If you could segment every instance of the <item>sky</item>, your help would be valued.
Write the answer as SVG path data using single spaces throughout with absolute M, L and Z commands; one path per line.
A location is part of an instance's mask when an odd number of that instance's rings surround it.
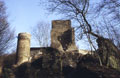
M 56 20 L 61 19 L 61 16 L 60 15 L 52 14 L 48 14 L 47 10 L 42 6 L 40 5 L 40 1 L 42 0 L 4 0 L 7 8 L 6 13 L 7 11 L 8 18 L 8 22 L 9 22 L 11 27 L 15 29 L 16 33 L 15 37 L 16 35 L 17 37 L 18 33 L 25 32 L 31 33 L 31 29 L 32 29 L 31 27 L 35 26 L 40 21 L 44 21 L 50 23 L 51 23 L 52 20 Z M 77 45 L 79 45 L 80 50 L 81 49 L 85 49 L 86 48 L 84 44 L 86 43 L 84 41 L 80 41 Z M 32 36 L 31 45 L 33 47 L 38 46 L 35 42 Z M 16 41 L 17 43 L 17 38 Z
M 40 5 L 40 0 L 5 0 L 5 3 L 7 8 L 6 12 L 8 16 L 8 22 L 9 22 L 11 27 L 15 29 L 16 33 L 15 35 L 16 35 L 17 37 L 18 33 L 25 32 L 31 33 L 32 28 L 31 30 L 31 28 L 35 26 L 40 21 L 44 21 L 50 23 L 51 23 L 52 20 L 55 20 L 60 18 L 60 16 L 58 16 L 55 14 L 56 15 L 52 14 L 48 14 L 48 13 L 45 8 L 42 8 L 44 7 Z M 37 45 L 34 41 L 33 36 L 32 39 L 31 46 L 37 46 Z
M 41 6 L 40 5 L 40 0 L 5 0 L 6 6 L 7 7 L 8 21 L 9 21 L 11 26 L 15 27 L 16 31 L 16 33 L 25 32 L 31 32 L 29 31 L 31 26 L 35 26 L 39 21 L 44 21 L 48 22 L 47 21 L 49 22 L 54 19 L 55 19 L 59 18 L 57 16 L 48 14 L 45 9 Z

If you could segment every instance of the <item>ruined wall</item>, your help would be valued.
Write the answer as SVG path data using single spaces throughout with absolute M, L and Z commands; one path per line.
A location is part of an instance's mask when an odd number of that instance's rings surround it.
M 78 50 L 75 44 L 75 41 L 74 28 L 71 28 L 71 21 L 69 20 L 54 20 L 56 21 L 52 21 L 52 25 L 51 38 L 51 48 L 57 49 L 58 51 L 62 51 L 62 52 L 66 51 L 70 52 Z M 40 57 L 38 56 L 42 54 L 38 54 L 44 52 L 43 50 L 47 49 L 45 48 L 32 48 L 31 51 L 31 53 L 33 49 L 35 51 L 31 56 L 30 53 L 30 39 L 31 35 L 27 33 L 20 33 L 18 36 L 18 42 L 17 49 L 16 62 L 18 65 L 24 63 L 24 62 L 28 62 L 28 61 L 32 59 L 30 58 L 38 57 Z M 35 53 L 36 52 L 38 53 Z
M 16 60 L 16 62 L 18 65 L 24 63 L 24 62 L 28 62 L 30 57 L 30 39 L 31 35 L 28 33 L 20 33 L 18 36 L 18 41 L 17 48 L 17 52 L 16 57 L 17 55 Z
M 101 59 L 103 65 L 114 68 L 120 71 L 120 51 L 118 49 L 111 40 L 101 37 L 97 39 L 98 47 L 98 52 Z
M 77 48 L 75 44 L 75 39 L 74 35 L 75 37 L 74 32 L 74 28 L 71 28 L 71 21 L 69 20 L 54 20 L 56 21 L 52 21 L 52 25 L 51 38 L 51 47 L 58 49 L 60 51 L 68 51 L 77 50 Z
M 30 49 L 31 57 L 31 61 L 38 59 L 41 57 L 42 57 L 43 53 L 45 52 L 48 47 L 31 47 Z

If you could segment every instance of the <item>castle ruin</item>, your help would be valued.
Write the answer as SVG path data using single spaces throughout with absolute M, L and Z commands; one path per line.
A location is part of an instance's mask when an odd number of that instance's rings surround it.
M 57 49 L 58 51 L 63 52 L 70 52 L 74 51 L 73 52 L 78 50 L 75 44 L 74 28 L 71 28 L 71 21 L 69 20 L 54 20 L 53 22 L 52 20 L 52 24 L 51 39 L 51 48 Z M 16 64 L 19 65 L 25 62 L 27 62 L 31 59 L 29 58 L 35 56 L 35 53 L 41 54 L 43 54 L 41 53 L 45 51 L 47 47 L 41 48 L 30 48 L 30 36 L 31 38 L 30 34 L 26 33 L 20 33 L 18 36 L 17 52 L 16 56 L 17 56 L 16 60 Z

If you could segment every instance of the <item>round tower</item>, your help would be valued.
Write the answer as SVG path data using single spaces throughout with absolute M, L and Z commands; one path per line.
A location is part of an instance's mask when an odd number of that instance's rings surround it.
M 18 38 L 17 48 L 16 61 L 17 65 L 19 65 L 25 62 L 29 62 L 30 54 L 30 41 L 31 35 L 28 33 L 19 33 Z

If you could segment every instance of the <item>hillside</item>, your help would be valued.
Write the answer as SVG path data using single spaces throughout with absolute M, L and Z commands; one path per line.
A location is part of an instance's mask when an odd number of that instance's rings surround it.
M 51 53 L 49 52 L 46 53 L 41 57 L 35 60 L 30 63 L 25 63 L 15 68 L 12 64 L 10 65 L 9 65 L 12 60 L 8 59 L 6 60 L 9 64 L 3 65 L 6 66 L 3 69 L 4 71 L 2 75 L 3 77 L 1 78 L 120 78 L 120 72 L 114 69 L 109 67 L 109 68 L 105 66 L 100 66 L 97 58 L 90 55 L 87 55 L 83 56 L 79 54 L 79 55 L 76 53 L 66 53 L 62 54 L 62 58 L 60 55 L 60 52 L 56 51 L 58 50 L 54 50 L 50 48 L 47 50 L 52 52 Z M 8 56 L 6 58 L 10 57 L 12 56 Z

